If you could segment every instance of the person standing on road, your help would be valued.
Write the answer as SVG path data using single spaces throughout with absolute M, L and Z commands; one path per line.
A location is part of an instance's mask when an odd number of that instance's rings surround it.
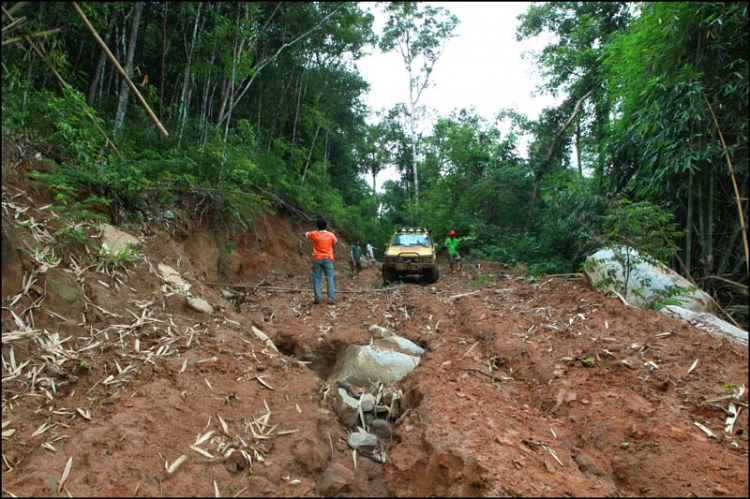
M 375 262 L 374 252 L 374 248 L 371 244 L 371 241 L 368 240 L 366 248 L 368 258 L 373 262 Z
M 335 294 L 333 245 L 337 243 L 337 239 L 333 233 L 326 230 L 328 222 L 324 219 L 319 219 L 316 223 L 318 231 L 305 232 L 305 237 L 313 241 L 313 256 L 312 275 L 313 283 L 314 303 L 319 304 L 321 300 L 321 287 L 320 282 L 322 273 L 325 272 L 326 284 L 329 304 L 334 304 Z
M 458 262 L 458 271 L 461 271 L 460 256 L 457 250 L 458 240 L 455 236 L 455 231 L 451 229 L 449 236 L 446 240 L 444 245 L 448 250 L 450 270 L 451 275 L 454 267 L 454 263 Z
M 359 273 L 362 269 L 361 264 L 361 258 L 362 250 L 360 246 L 360 241 L 356 240 L 350 251 L 350 262 L 352 271 L 356 273 L 355 279 L 358 279 Z

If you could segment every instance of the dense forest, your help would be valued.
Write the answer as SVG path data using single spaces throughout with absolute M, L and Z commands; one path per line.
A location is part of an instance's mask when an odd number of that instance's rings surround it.
M 135 224 L 182 204 L 213 225 L 219 238 L 229 241 L 231 231 L 252 229 L 254 217 L 263 209 L 283 211 L 307 220 L 323 215 L 343 234 L 383 244 L 396 224 L 424 225 L 441 235 L 457 229 L 468 257 L 527 264 L 531 275 L 579 271 L 587 254 L 603 246 L 629 245 L 661 259 L 714 296 L 737 321 L 747 325 L 748 243 L 748 41 L 747 4 L 718 2 L 576 2 L 534 3 L 518 18 L 516 37 L 521 40 L 548 32 L 555 36 L 535 61 L 545 80 L 543 91 L 564 97 L 560 106 L 545 109 L 537 119 L 500 108 L 493 122 L 463 108 L 435 120 L 426 136 L 415 135 L 415 123 L 425 115 L 418 99 L 459 21 L 447 9 L 414 2 L 363 4 L 344 2 L 109 2 L 103 3 L 3 2 L 2 99 L 3 138 L 45 149 L 55 167 L 32 174 L 50 187 L 66 221 L 106 218 L 114 224 Z M 377 115 L 362 103 L 369 86 L 355 64 L 367 51 L 398 51 L 410 76 L 410 100 Z M 374 191 L 376 176 L 391 164 L 402 176 Z M 372 9 L 380 9 L 388 19 L 383 33 L 374 33 Z M 528 151 L 519 151 L 520 136 L 532 137 Z M 502 122 L 513 124 L 508 135 L 500 132 Z M 481 56 L 491 63 L 492 46 Z

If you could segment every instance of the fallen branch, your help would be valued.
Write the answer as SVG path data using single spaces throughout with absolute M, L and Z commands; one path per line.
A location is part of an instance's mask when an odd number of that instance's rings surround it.
M 264 291 L 275 292 L 299 292 L 312 293 L 313 289 L 285 288 L 281 288 L 262 286 L 225 283 L 205 282 L 204 284 L 212 286 L 218 286 L 240 288 L 252 288 Z M 400 286 L 383 289 L 361 290 L 341 290 L 337 289 L 335 293 L 356 293 L 387 292 L 395 289 L 399 289 L 404 286 Z
M 491 379 L 495 382 L 499 382 L 510 381 L 514 379 L 515 378 L 509 378 L 503 377 L 499 378 L 493 375 L 480 370 L 481 369 L 473 368 L 459 368 L 460 370 L 476 372 L 490 378 Z
M 463 297 L 479 293 L 481 292 L 481 290 L 477 290 L 475 291 L 452 296 L 447 299 L 446 302 L 449 302 L 461 297 Z

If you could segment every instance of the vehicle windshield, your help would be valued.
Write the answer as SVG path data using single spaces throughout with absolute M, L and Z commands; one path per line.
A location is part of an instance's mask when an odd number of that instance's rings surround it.
M 424 234 L 396 234 L 393 238 L 392 245 L 397 246 L 417 246 L 430 247 L 430 241 L 428 236 Z

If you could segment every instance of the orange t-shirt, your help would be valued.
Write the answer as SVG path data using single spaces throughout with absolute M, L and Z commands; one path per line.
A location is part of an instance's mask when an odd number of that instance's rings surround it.
M 333 248 L 333 244 L 337 243 L 337 239 L 333 233 L 323 230 L 325 231 L 315 231 L 306 233 L 306 237 L 313 240 L 313 245 L 314 259 L 323 259 L 327 258 L 333 261 L 334 259 Z

